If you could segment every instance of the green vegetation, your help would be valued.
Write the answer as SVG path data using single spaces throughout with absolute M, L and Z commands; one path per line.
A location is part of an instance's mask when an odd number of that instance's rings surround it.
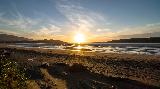
M 0 89 L 25 89 L 27 88 L 26 83 L 27 78 L 25 74 L 23 69 L 18 67 L 17 63 L 13 61 L 13 60 L 8 57 L 9 56 L 4 54 L 6 53 L 1 52 L 0 55 Z

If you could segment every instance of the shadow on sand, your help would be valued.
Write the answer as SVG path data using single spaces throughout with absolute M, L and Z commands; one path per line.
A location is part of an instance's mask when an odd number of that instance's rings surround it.
M 71 65 L 62 63 L 58 63 L 51 66 L 52 67 L 47 68 L 50 75 L 51 75 L 55 78 L 57 78 L 66 81 L 66 85 L 68 88 L 69 89 L 159 89 L 158 87 L 147 85 L 137 81 L 123 78 L 115 77 L 111 77 L 105 76 L 101 74 L 92 73 L 85 67 L 80 64 L 73 64 Z

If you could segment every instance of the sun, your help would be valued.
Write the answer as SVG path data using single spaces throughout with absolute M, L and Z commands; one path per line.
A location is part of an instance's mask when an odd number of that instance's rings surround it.
M 85 42 L 85 36 L 81 33 L 77 33 L 74 37 L 74 42 L 79 44 Z

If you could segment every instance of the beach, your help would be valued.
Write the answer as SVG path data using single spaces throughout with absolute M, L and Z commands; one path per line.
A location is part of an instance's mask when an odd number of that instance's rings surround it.
M 25 68 L 27 73 L 30 77 L 28 81 L 28 85 L 29 89 L 56 89 L 54 88 L 61 89 L 115 89 L 159 89 L 160 85 L 160 55 L 156 55 L 134 54 L 128 54 L 106 53 L 89 52 L 79 51 L 58 50 L 48 49 L 29 48 L 15 47 L 10 47 L 3 45 L 2 47 L 2 44 L 0 50 L 4 50 L 10 53 L 10 57 L 16 61 L 19 65 L 20 66 Z

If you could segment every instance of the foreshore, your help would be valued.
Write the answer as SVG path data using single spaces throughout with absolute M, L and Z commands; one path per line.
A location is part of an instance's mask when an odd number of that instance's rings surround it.
M 28 71 L 28 74 L 31 76 L 30 81 L 36 85 L 34 86 L 38 88 L 36 89 L 40 89 L 42 85 L 49 86 L 52 88 L 56 88 L 60 89 L 67 88 L 71 89 L 82 88 L 82 86 L 88 89 L 89 88 L 95 88 L 99 87 L 103 89 L 107 88 L 110 89 L 158 89 L 160 86 L 160 56 L 158 55 L 150 55 L 130 54 L 126 54 L 106 53 L 86 52 L 80 51 L 58 50 L 45 49 L 33 48 L 21 48 L 4 46 L 4 45 L 0 47 L 0 50 L 5 50 L 10 53 L 11 53 L 10 57 L 14 59 L 20 66 L 24 66 Z M 47 66 L 42 66 L 44 63 L 49 65 Z M 52 83 L 47 83 L 48 80 L 52 81 Z

